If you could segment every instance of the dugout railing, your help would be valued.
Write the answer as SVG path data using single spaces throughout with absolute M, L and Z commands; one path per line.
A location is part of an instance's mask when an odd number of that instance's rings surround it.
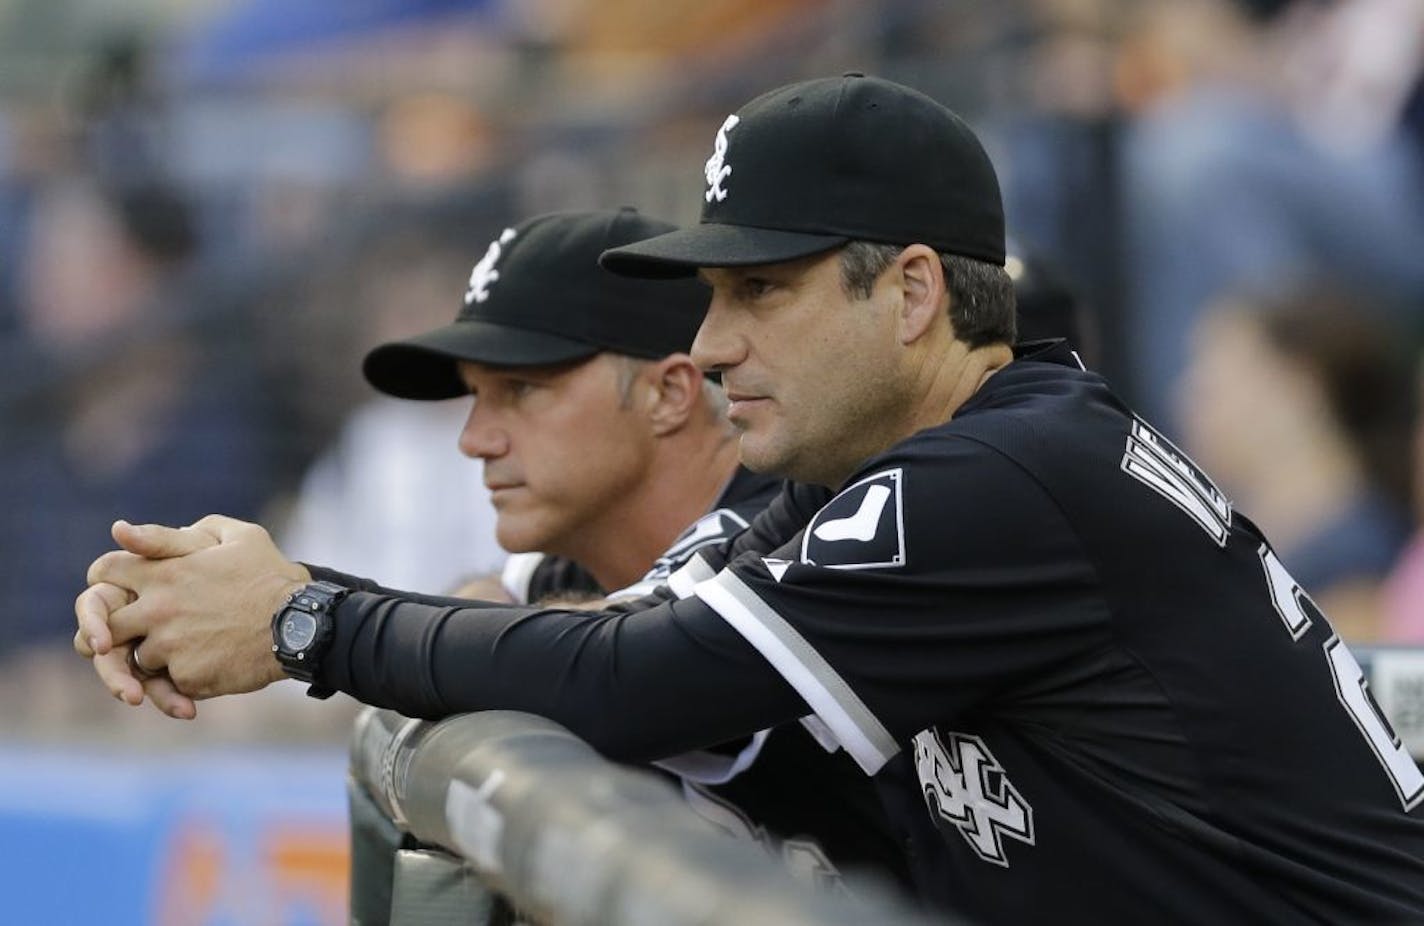
M 877 883 L 820 888 L 797 880 L 760 846 L 726 837 L 696 816 L 668 782 L 650 772 L 615 765 L 553 721 L 522 713 L 497 711 L 456 716 L 436 723 L 412 720 L 390 711 L 367 709 L 359 716 L 352 739 L 349 789 L 352 833 L 351 923 L 365 926 L 550 924 L 554 926 L 723 926 L 923 923 L 923 918 Z M 1416 758 L 1424 758 L 1424 647 L 1356 647 L 1368 692 Z
M 415 721 L 390 711 L 367 709 L 358 716 L 352 741 L 349 781 L 352 832 L 351 923 L 366 926 L 549 924 L 553 926 L 810 926 L 814 924 L 923 924 L 925 920 L 878 883 L 854 881 L 821 886 L 798 880 L 762 846 L 723 834 L 694 814 L 671 784 L 653 772 L 613 764 L 557 723 L 525 713 L 497 711 L 461 715 L 438 722 Z

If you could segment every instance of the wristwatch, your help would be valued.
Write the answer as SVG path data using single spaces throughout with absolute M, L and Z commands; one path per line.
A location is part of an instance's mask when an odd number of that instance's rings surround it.
M 284 605 L 275 612 L 272 619 L 273 652 L 288 676 L 309 683 L 308 695 L 317 698 L 329 698 L 335 690 L 314 683 L 314 679 L 335 635 L 333 612 L 336 606 L 349 592 L 347 588 L 325 581 L 314 581 L 293 592 Z

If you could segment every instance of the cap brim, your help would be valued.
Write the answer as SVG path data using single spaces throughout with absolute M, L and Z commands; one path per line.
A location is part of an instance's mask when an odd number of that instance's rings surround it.
M 400 398 L 433 400 L 458 397 L 469 392 L 456 367 L 457 361 L 469 361 L 495 366 L 531 366 L 562 363 L 591 356 L 600 351 L 599 347 L 584 342 L 536 331 L 473 320 L 462 320 L 405 340 L 383 344 L 369 352 L 363 361 L 363 373 L 372 386 L 384 393 Z
M 831 250 L 851 240 L 843 235 L 797 232 L 727 224 L 705 223 L 604 251 L 599 262 L 606 270 L 623 276 L 654 279 L 669 279 L 694 275 L 699 268 L 749 266 L 784 262 Z

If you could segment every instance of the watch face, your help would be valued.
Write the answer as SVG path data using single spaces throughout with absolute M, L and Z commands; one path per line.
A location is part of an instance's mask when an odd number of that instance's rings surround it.
M 299 653 L 306 649 L 314 640 L 318 626 L 316 618 L 308 613 L 294 610 L 286 612 L 281 623 L 280 632 L 283 648 L 290 653 Z

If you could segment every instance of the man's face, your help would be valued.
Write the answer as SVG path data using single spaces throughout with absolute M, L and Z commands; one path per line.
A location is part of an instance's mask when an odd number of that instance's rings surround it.
M 898 291 L 883 274 L 868 299 L 853 299 L 842 287 L 838 251 L 786 263 L 743 268 L 707 268 L 701 274 L 714 290 L 710 308 L 692 349 L 693 360 L 704 369 L 720 371 L 729 402 L 728 417 L 741 431 L 741 460 L 749 468 L 836 487 L 863 460 L 893 443 L 895 426 L 903 417 L 904 398 L 897 371 L 899 349 L 895 319 Z
M 461 452 L 484 461 L 484 478 L 497 513 L 497 541 L 510 552 L 540 551 L 568 555 L 591 535 L 616 523 L 616 511 L 622 497 L 646 475 L 654 438 L 644 416 L 635 413 L 636 402 L 626 401 L 620 380 L 621 360 L 606 353 L 569 365 L 534 367 L 495 367 L 469 362 L 459 363 L 460 375 L 476 399 L 459 440 Z

